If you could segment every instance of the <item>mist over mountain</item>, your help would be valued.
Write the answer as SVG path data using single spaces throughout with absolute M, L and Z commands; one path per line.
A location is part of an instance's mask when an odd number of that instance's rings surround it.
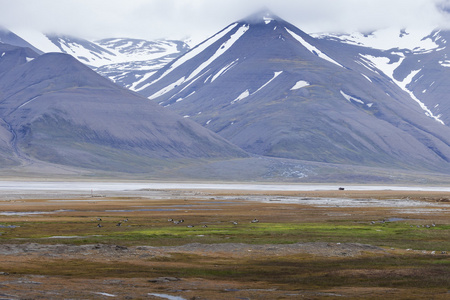
M 35 52 L 39 54 L 42 54 L 43 52 L 35 47 L 25 40 L 19 36 L 8 30 L 7 29 L 0 26 L 0 43 L 17 46 L 27 48 L 29 48 Z

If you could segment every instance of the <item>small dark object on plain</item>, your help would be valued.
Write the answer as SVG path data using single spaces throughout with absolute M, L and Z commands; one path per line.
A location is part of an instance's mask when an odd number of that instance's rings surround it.
M 345 190 L 345 188 L 343 187 L 339 187 L 339 190 Z

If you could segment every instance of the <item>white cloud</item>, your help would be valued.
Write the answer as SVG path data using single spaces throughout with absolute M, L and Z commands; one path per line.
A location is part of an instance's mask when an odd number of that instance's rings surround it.
M 192 35 L 203 38 L 215 33 L 227 25 L 252 13 L 265 6 L 281 17 L 307 32 L 340 31 L 367 31 L 390 26 L 401 27 L 433 27 L 447 25 L 450 8 L 450 1 L 444 0 L 292 0 L 128 0 L 0 0 L 0 24 L 11 29 L 22 27 L 34 28 L 43 31 L 70 34 L 91 39 L 122 36 L 151 39 L 158 38 L 181 38 Z

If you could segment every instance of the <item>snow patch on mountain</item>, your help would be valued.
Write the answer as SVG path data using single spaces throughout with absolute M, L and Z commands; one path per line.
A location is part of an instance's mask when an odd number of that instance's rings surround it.
M 383 50 L 400 49 L 407 49 L 415 53 L 424 53 L 438 48 L 440 46 L 428 36 L 430 35 L 434 28 L 409 28 L 400 30 L 396 28 L 385 28 L 366 34 L 362 33 L 342 34 L 315 34 L 314 37 L 321 38 L 334 39 L 349 44 Z
M 170 66 L 168 70 L 167 70 L 160 76 L 157 79 L 150 83 L 150 85 L 159 81 L 169 74 L 174 70 L 185 63 L 204 51 L 207 48 L 219 40 L 234 28 L 238 25 L 238 23 L 234 23 L 229 26 L 220 32 L 204 42 L 194 48 L 193 49 L 174 61 Z
M 61 51 L 56 45 L 52 43 L 48 37 L 44 34 L 38 31 L 32 30 L 28 30 L 16 29 L 15 28 L 14 33 L 32 45 L 36 48 L 46 53 L 51 52 L 61 52 Z
M 373 82 L 368 76 L 362 73 L 361 74 L 362 76 L 366 78 L 369 82 Z
M 180 102 L 193 95 L 194 93 L 195 95 L 195 91 L 193 91 L 193 92 L 186 96 L 187 97 L 177 99 L 176 102 Z M 201 114 L 201 112 L 197 113 L 200 114 Z
M 341 90 L 340 92 L 343 97 L 348 101 L 350 102 L 354 101 L 361 104 L 365 105 L 365 102 L 360 99 L 349 95 L 345 93 Z
M 284 72 L 282 71 L 278 71 L 280 72 L 274 72 L 274 76 L 267 82 L 258 89 L 253 93 L 252 94 L 252 95 L 258 92 L 268 85 L 280 75 Z
M 266 25 L 269 24 L 273 21 L 274 21 L 274 19 L 270 17 L 266 16 L 264 16 L 263 19 Z
M 224 74 L 229 70 L 236 64 L 239 59 L 239 58 L 227 65 L 218 72 L 217 73 L 217 74 L 212 77 L 211 82 L 213 82 L 220 76 Z
M 298 41 L 306 48 L 312 53 L 325 60 L 330 62 L 343 68 L 343 66 L 331 58 L 314 46 L 305 41 L 303 38 L 287 28 L 285 28 L 288 33 L 294 38 Z
M 137 92 L 142 89 L 146 87 L 144 86 L 139 89 L 138 89 L 135 87 L 143 82 L 144 82 L 154 74 L 157 72 L 156 71 L 150 72 L 149 72 L 145 74 L 137 81 L 130 86 L 130 89 Z
M 87 46 L 76 42 L 71 41 L 70 39 L 58 38 L 57 41 L 61 52 L 71 55 L 76 58 L 80 61 L 91 66 L 97 67 L 114 62 L 116 59 L 116 55 L 106 52 L 95 52 Z
M 188 88 L 199 79 L 206 73 L 203 73 L 203 74 L 199 76 L 193 80 L 177 93 L 172 96 L 169 100 L 171 100 L 178 96 L 180 94 Z M 193 92 L 184 98 L 180 98 L 180 99 L 184 99 L 190 96 L 195 93 L 195 91 Z M 183 82 L 179 84 L 185 83 Z M 177 102 L 179 102 L 178 100 Z
M 191 84 L 203 76 L 205 72 L 199 76 L 200 73 L 202 72 L 218 58 L 224 54 L 227 50 L 231 48 L 234 43 L 241 38 L 250 27 L 247 25 L 242 25 L 236 32 L 231 35 L 229 39 L 224 42 L 211 57 L 202 63 L 190 74 L 188 78 L 183 77 L 176 82 L 171 84 L 168 86 L 148 97 L 150 99 L 154 99 L 165 94 L 177 86 L 187 82 L 191 81 L 190 85 Z M 192 51 L 183 56 L 179 59 L 174 62 L 165 73 L 158 78 L 152 82 L 148 84 L 148 86 L 160 80 L 179 66 L 183 64 L 187 60 L 187 56 L 193 58 L 199 53 L 197 48 L 197 51 Z M 215 36 L 203 44 L 199 48 L 203 49 L 207 45 L 213 44 L 212 40 L 217 40 L 224 36 L 228 32 L 235 27 L 236 27 L 237 23 L 236 23 L 228 27 L 229 30 L 222 31 L 222 33 Z M 219 75 L 226 71 L 226 69 L 222 69 L 219 73 Z M 181 93 L 186 87 L 180 91 Z M 230 66 L 225 67 L 229 68 Z M 216 79 L 216 77 L 212 79 Z
M 310 85 L 310 83 L 306 81 L 301 80 L 297 82 L 291 89 L 292 90 L 296 90 L 306 87 Z
M 413 92 L 406 87 L 411 83 L 413 79 L 421 70 L 414 70 L 407 76 L 401 81 L 396 79 L 394 76 L 394 72 L 397 67 L 402 63 L 405 57 L 400 57 L 399 61 L 395 62 L 391 62 L 389 58 L 385 57 L 377 57 L 369 55 L 359 55 L 362 57 L 366 64 L 370 65 L 371 68 L 375 68 L 382 72 L 387 76 L 397 85 L 403 90 L 410 95 L 413 100 L 418 103 L 422 110 L 424 110 L 425 114 L 443 125 L 446 125 L 440 118 L 440 116 L 435 116 L 427 106 L 420 100 L 415 96 Z
M 444 60 L 446 61 L 441 61 L 439 62 L 441 66 L 446 67 L 450 67 L 450 61 L 448 60 Z
M 34 97 L 31 99 L 22 104 L 18 107 L 18 109 L 24 107 L 24 106 L 38 98 L 39 98 L 39 96 L 35 96 L 37 97 Z
M 150 41 L 138 39 L 132 39 L 120 38 L 118 39 L 105 39 L 94 42 L 98 45 L 115 54 L 116 59 L 114 63 L 145 61 L 159 59 L 165 56 L 176 54 L 180 52 L 180 41 L 164 40 Z
M 234 100 L 229 103 L 234 104 L 240 101 L 250 96 L 252 96 L 260 91 L 267 86 L 273 81 L 280 75 L 284 72 L 282 71 L 277 71 L 279 72 L 274 72 L 274 73 L 273 77 L 254 92 L 252 93 L 250 93 L 248 89 L 242 93 Z
M 164 88 L 152 95 L 147 98 L 151 100 L 161 96 L 169 92 L 186 81 L 184 76 L 177 81 L 171 84 Z
M 222 44 L 219 48 L 208 60 L 203 63 L 195 70 L 191 73 L 187 80 L 188 81 L 192 80 L 197 75 L 214 61 L 228 50 L 239 38 L 243 36 L 245 32 L 250 28 L 246 25 L 242 25 L 234 34 L 233 33 L 227 41 Z
M 436 116 L 432 113 L 430 109 L 420 100 L 415 96 L 413 92 L 408 89 L 407 86 L 412 82 L 414 78 L 421 70 L 420 69 L 418 70 L 414 70 L 402 81 L 398 81 L 394 79 L 397 85 L 410 95 L 411 98 L 418 103 L 420 107 L 424 110 L 426 115 L 434 119 L 443 125 L 445 125 L 445 123 L 440 119 L 440 115 Z
M 229 103 L 233 104 L 242 100 L 248 97 L 249 95 L 250 97 L 250 93 L 248 89 L 242 93 L 234 100 Z
M 393 75 L 396 68 L 401 64 L 405 57 L 401 57 L 398 62 L 391 62 L 390 58 L 384 57 L 378 57 L 370 55 L 366 55 L 360 54 L 366 66 L 369 70 L 374 71 L 379 70 L 390 78 L 393 79 Z

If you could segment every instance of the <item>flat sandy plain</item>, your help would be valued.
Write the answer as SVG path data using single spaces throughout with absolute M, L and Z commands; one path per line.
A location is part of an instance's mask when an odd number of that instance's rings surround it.
M 165 185 L 134 185 L 78 183 L 27 184 L 0 182 L 0 299 L 296 299 L 450 299 L 450 192 L 447 188 L 355 187 L 338 190 L 337 186 L 281 186 L 268 187 L 229 185 L 181 185 L 180 189 Z

